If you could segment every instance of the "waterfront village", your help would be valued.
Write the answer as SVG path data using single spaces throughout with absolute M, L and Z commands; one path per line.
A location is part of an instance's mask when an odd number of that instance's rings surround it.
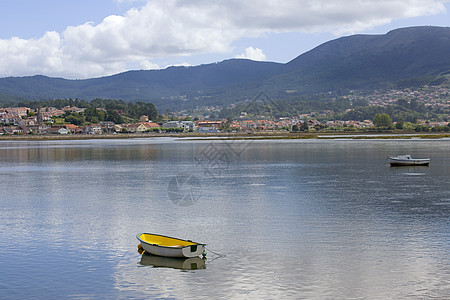
M 70 106 L 61 108 L 51 107 L 44 107 L 37 109 L 33 109 L 26 107 L 12 107 L 0 108 L 0 135 L 48 135 L 57 134 L 61 135 L 76 134 L 94 135 L 99 134 L 141 133 L 193 132 L 201 133 L 236 132 L 297 131 L 301 128 L 311 131 L 322 130 L 322 129 L 352 131 L 374 128 L 373 120 L 334 120 L 319 121 L 320 117 L 334 113 L 329 110 L 318 112 L 311 112 L 291 117 L 284 117 L 276 119 L 266 119 L 260 116 L 249 118 L 246 112 L 242 112 L 238 119 L 232 120 L 226 119 L 212 120 L 207 117 L 199 118 L 190 116 L 185 113 L 170 116 L 166 115 L 157 123 L 143 115 L 133 122 L 117 124 L 110 121 L 86 124 L 79 126 L 64 121 L 64 115 L 71 113 L 83 113 L 86 109 Z M 449 87 L 441 87 L 426 92 L 407 89 L 403 90 L 393 90 L 379 94 L 375 93 L 362 97 L 372 106 L 386 107 L 395 104 L 400 100 L 409 101 L 414 100 L 424 104 L 428 108 L 439 109 L 446 112 L 443 119 L 433 122 L 418 119 L 416 123 L 429 129 L 438 128 L 448 130 L 450 126 L 448 112 L 450 108 Z M 219 108 L 212 107 L 208 109 L 213 111 Z M 357 98 L 361 95 L 354 95 L 349 97 Z

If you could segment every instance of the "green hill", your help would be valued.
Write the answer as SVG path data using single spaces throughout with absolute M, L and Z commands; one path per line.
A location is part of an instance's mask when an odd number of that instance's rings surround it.
M 450 27 L 426 27 L 413 27 L 394 30 L 384 35 L 355 35 L 336 39 L 325 43 L 301 55 L 285 64 L 237 59 L 191 67 L 170 67 L 163 70 L 131 71 L 111 76 L 84 80 L 70 80 L 41 76 L 0 78 L 0 101 L 11 101 L 21 99 L 36 100 L 60 98 L 76 98 L 90 100 L 94 98 L 108 98 L 129 101 L 152 101 L 160 111 L 166 108 L 194 107 L 200 105 L 224 105 L 250 99 L 262 91 L 271 97 L 280 98 L 354 89 L 368 89 L 394 86 L 399 83 L 406 85 L 422 82 L 420 78 L 427 78 L 431 80 L 450 73 Z
M 439 76 L 450 72 L 450 28 L 432 27 L 413 27 L 394 30 L 384 35 L 356 35 L 337 39 L 323 44 L 289 62 L 286 67 L 292 71 L 277 78 L 277 82 L 289 89 L 297 89 L 302 92 L 323 92 L 328 90 L 347 89 L 365 89 L 383 86 L 389 86 L 403 79 L 430 75 Z

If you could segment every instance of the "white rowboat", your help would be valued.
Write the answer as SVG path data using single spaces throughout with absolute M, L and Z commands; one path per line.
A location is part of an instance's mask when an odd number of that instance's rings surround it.
M 401 156 L 392 157 L 388 157 L 390 165 L 393 166 L 428 166 L 430 162 L 430 158 L 423 158 L 421 159 L 413 158 L 409 155 L 399 155 Z

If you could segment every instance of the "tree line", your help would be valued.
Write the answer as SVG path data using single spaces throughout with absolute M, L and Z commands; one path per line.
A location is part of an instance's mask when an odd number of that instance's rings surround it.
M 60 109 L 68 106 L 71 107 L 85 108 L 85 112 L 81 113 L 66 112 L 64 116 L 66 121 L 76 125 L 80 125 L 86 122 L 95 123 L 103 121 L 110 121 L 117 124 L 139 119 L 140 116 L 147 115 L 149 119 L 155 122 L 159 122 L 162 119 L 153 103 L 139 101 L 135 103 L 131 102 L 126 102 L 122 100 L 96 98 L 91 101 L 68 98 L 69 99 L 58 99 L 35 101 L 23 101 L 19 102 L 14 106 L 23 107 L 28 107 L 34 109 L 49 107 L 54 107 Z

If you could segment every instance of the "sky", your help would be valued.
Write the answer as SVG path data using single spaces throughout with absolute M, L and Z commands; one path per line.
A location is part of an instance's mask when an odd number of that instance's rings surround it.
M 428 25 L 450 27 L 450 1 L 440 0 L 259 0 L 245 1 L 239 0 L 63 0 L 0 0 L 0 77 L 42 75 L 72 79 L 84 79 L 111 75 L 130 70 L 162 69 L 171 66 L 189 66 L 219 62 L 227 59 L 238 58 L 285 63 L 327 41 L 354 34 L 384 34 L 396 28 Z

